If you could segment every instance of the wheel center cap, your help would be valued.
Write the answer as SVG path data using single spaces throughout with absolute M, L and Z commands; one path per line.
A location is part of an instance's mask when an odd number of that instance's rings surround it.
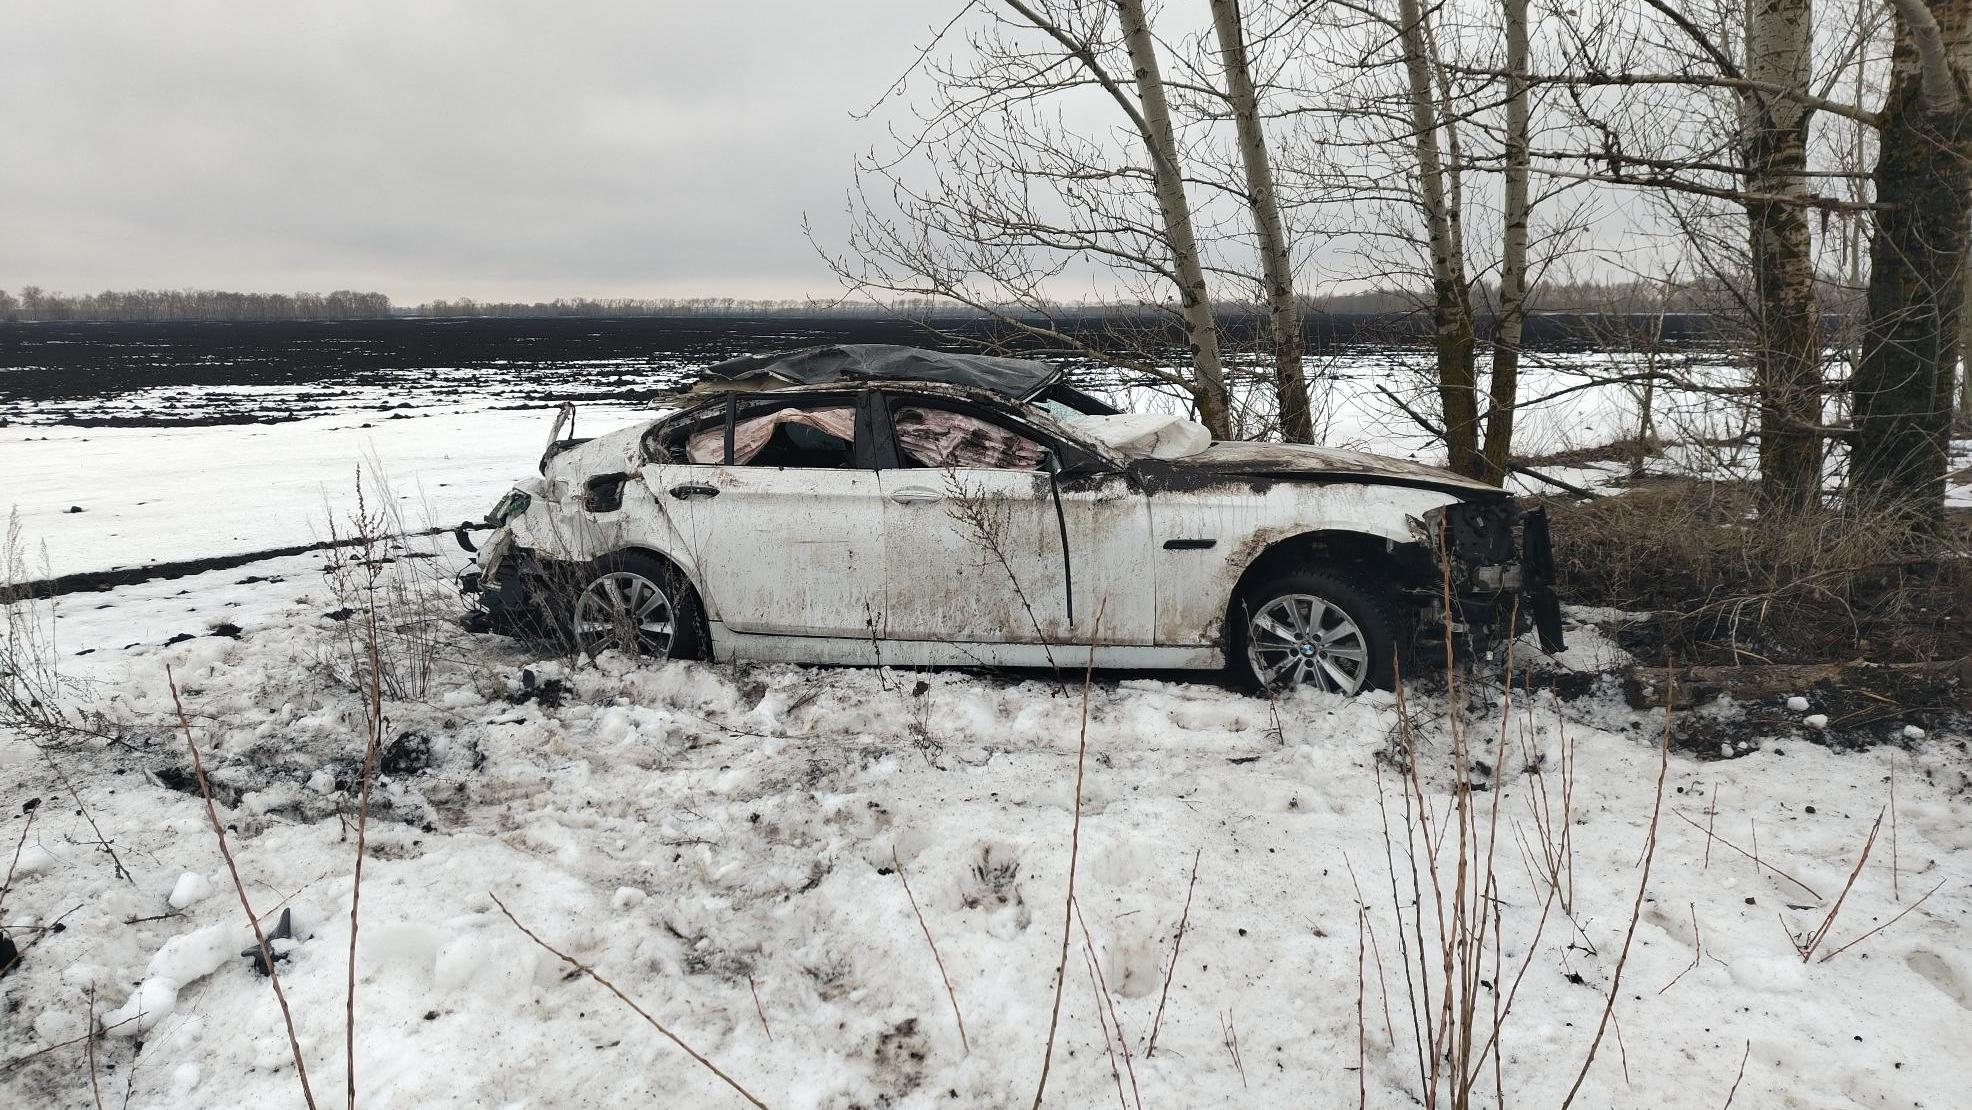
M 1314 644 L 1304 643 L 1299 648 L 1300 654 L 1311 657 L 1316 654 L 1316 648 Z

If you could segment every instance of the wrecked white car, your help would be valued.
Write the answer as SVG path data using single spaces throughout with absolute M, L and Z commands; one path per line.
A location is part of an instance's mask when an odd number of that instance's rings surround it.
M 1247 684 L 1272 691 L 1303 683 L 1342 694 L 1391 686 L 1403 659 L 1444 659 L 1445 636 L 1460 654 L 1482 655 L 1531 626 L 1551 652 L 1562 645 L 1544 512 L 1518 510 L 1505 492 L 1443 470 L 1367 454 L 1277 443 L 1212 442 L 1201 426 L 1177 417 L 1122 414 L 1069 386 L 1051 363 L 850 344 L 716 365 L 678 410 L 591 440 L 553 438 L 536 477 L 519 484 L 491 512 L 492 533 L 462 585 L 479 602 L 472 623 L 486 629 L 552 628 L 589 653 L 614 649 L 656 656 L 838 664 L 1231 669 Z

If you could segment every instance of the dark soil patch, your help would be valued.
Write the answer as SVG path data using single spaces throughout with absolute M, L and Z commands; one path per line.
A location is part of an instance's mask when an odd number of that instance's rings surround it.
M 532 669 L 524 669 L 520 676 L 520 689 L 510 694 L 506 700 L 511 704 L 519 705 L 534 702 L 546 709 L 557 709 L 563 704 L 568 692 L 566 684 L 558 676 L 541 680 Z
M 416 730 L 407 730 L 386 745 L 379 758 L 379 769 L 385 775 L 409 775 L 429 770 L 433 761 L 433 739 L 426 733 Z

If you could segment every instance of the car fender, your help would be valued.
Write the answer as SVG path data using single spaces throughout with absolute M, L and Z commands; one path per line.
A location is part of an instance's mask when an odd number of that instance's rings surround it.
M 1213 487 L 1151 497 L 1153 542 L 1157 549 L 1157 643 L 1167 645 L 1189 645 L 1221 642 L 1226 609 L 1243 575 L 1267 550 L 1298 536 L 1323 532 L 1352 532 L 1399 545 L 1417 542 L 1413 524 L 1429 512 L 1460 501 L 1460 496 L 1439 490 L 1359 482 L 1235 481 Z M 1195 545 L 1206 539 L 1215 541 L 1209 550 L 1173 550 L 1173 542 Z
M 590 509 L 585 485 L 556 479 L 534 479 L 520 487 L 534 499 L 526 510 L 508 523 L 514 545 L 546 563 L 581 564 L 628 550 L 642 550 L 666 559 L 678 568 L 709 608 L 713 602 L 703 586 L 697 561 L 691 557 L 691 547 L 647 482 L 632 478 L 622 483 L 619 505 L 609 512 Z

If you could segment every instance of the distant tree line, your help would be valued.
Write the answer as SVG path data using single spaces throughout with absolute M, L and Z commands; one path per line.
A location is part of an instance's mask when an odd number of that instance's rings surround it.
M 25 286 L 16 294 L 0 289 L 0 320 L 41 321 L 231 321 L 364 319 L 392 316 L 390 299 L 382 293 L 342 290 L 326 293 L 261 294 L 206 290 L 146 290 L 112 291 L 74 296 L 47 292 L 36 286 Z
M 1008 304 L 991 311 L 926 297 L 900 297 L 882 301 L 802 298 L 758 299 L 723 297 L 628 298 L 568 298 L 531 302 L 478 301 L 471 298 L 439 299 L 409 307 L 395 307 L 384 293 L 341 290 L 329 293 L 260 294 L 204 290 L 132 290 L 69 296 L 26 285 L 16 294 L 0 288 L 0 321 L 231 321 L 368 319 L 398 316 L 509 318 L 681 316 L 822 316 L 924 318 L 986 317 L 1028 311 L 1025 306 Z M 1714 311 L 1718 302 L 1718 291 L 1694 284 L 1667 292 L 1659 283 L 1549 280 L 1530 299 L 1528 312 L 1622 315 Z M 1413 313 L 1428 301 L 1428 293 L 1397 287 L 1379 287 L 1352 291 L 1297 295 L 1305 315 L 1399 316 Z M 1050 303 L 1049 314 L 1067 317 L 1129 316 L 1144 310 L 1142 303 L 1089 301 L 1074 304 Z M 1226 317 L 1266 315 L 1267 304 L 1223 297 L 1215 308 Z M 1843 291 L 1825 291 L 1823 304 L 1840 305 Z
M 700 315 L 877 316 L 915 319 L 933 316 L 986 318 L 1033 311 L 1027 306 L 1011 302 L 978 308 L 932 297 L 901 297 L 882 300 L 752 299 L 726 297 L 683 297 L 675 298 L 559 298 L 552 301 L 506 302 L 437 299 L 397 312 L 416 316 L 512 318 Z M 1528 298 L 1529 312 L 1629 315 L 1650 315 L 1667 311 L 1701 313 L 1716 310 L 1719 292 L 1700 281 L 1667 291 L 1661 283 L 1628 281 L 1570 281 L 1550 279 Z M 1428 290 L 1378 287 L 1351 291 L 1296 295 L 1306 314 L 1390 316 L 1411 314 L 1429 302 Z M 1091 301 L 1073 303 L 1047 302 L 1047 315 L 1128 316 L 1145 311 L 1142 301 Z M 1267 314 L 1266 303 L 1221 297 L 1215 310 L 1228 317 Z
M 411 315 L 449 317 L 500 317 L 511 318 L 703 315 L 786 315 L 790 316 L 918 314 L 929 305 L 905 304 L 883 305 L 835 300 L 799 299 L 749 299 L 726 297 L 693 297 L 685 298 L 563 298 L 542 302 L 483 302 L 468 298 L 434 300 L 409 309 Z M 934 306 L 942 313 L 952 312 L 952 305 L 944 304 Z

